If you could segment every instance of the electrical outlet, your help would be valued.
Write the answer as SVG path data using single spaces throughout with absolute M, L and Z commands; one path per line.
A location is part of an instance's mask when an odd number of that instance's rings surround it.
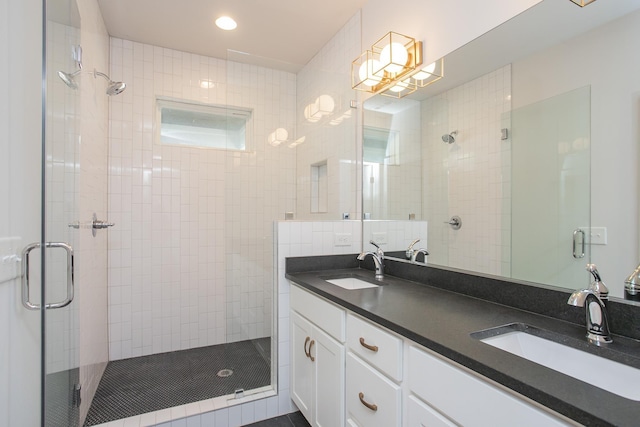
M 353 242 L 352 235 L 351 233 L 334 233 L 334 246 L 351 246 Z
M 7 238 L 0 238 L 0 283 L 14 279 L 18 277 L 19 261 L 20 260 L 19 256 L 21 249 L 21 237 L 9 237 Z
M 388 243 L 388 239 L 387 232 L 373 232 L 372 235 L 372 241 L 379 245 L 383 245 Z

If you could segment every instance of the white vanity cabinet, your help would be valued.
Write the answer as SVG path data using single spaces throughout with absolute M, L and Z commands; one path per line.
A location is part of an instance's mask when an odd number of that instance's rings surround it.
M 291 378 L 290 390 L 292 399 L 313 427 L 436 427 L 567 426 L 576 424 L 415 343 L 375 323 L 365 319 L 296 286 L 291 286 Z
M 345 310 L 338 307 L 293 285 L 290 296 L 291 352 L 291 368 L 290 391 L 292 399 L 313 427 L 343 427 L 345 423 L 345 348 L 343 343 L 345 334 Z

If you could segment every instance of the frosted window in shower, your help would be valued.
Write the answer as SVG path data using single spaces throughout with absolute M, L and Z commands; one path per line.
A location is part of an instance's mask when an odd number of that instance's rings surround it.
M 166 99 L 158 99 L 157 104 L 159 128 L 159 143 L 167 145 L 197 147 L 244 151 L 249 149 L 247 138 L 249 125 L 252 114 L 251 110 L 237 107 L 202 104 L 190 102 L 184 102 Z

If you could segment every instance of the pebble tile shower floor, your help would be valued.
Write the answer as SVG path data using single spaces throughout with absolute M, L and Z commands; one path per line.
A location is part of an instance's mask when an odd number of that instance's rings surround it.
M 99 385 L 84 425 L 90 426 L 132 416 L 229 394 L 240 388 L 248 390 L 269 385 L 271 380 L 270 369 L 270 337 L 238 342 L 145 356 L 109 362 Z M 224 369 L 233 370 L 232 376 L 220 377 L 216 374 Z

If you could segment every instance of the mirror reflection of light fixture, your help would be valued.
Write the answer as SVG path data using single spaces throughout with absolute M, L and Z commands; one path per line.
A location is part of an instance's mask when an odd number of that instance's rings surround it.
M 570 1 L 579 6 L 582 7 L 586 6 L 594 2 L 596 0 L 570 0 Z
M 299 138 L 295 140 L 295 141 L 288 145 L 289 148 L 294 148 L 299 145 L 305 142 L 306 138 L 307 137 L 303 136 Z
M 199 80 L 199 86 L 204 89 L 208 89 L 213 88 L 215 87 L 215 83 L 211 80 L 207 79 L 203 79 Z
M 318 97 L 313 103 L 307 105 L 304 110 L 304 115 L 306 120 L 313 123 L 320 121 L 323 117 L 332 115 L 334 111 L 335 107 L 335 101 L 333 97 L 327 94 L 323 94 Z
M 423 67 L 422 48 L 422 42 L 395 32 L 389 32 L 352 62 L 352 88 L 373 93 L 380 93 L 386 96 L 401 98 L 413 92 L 420 87 L 424 87 L 440 79 L 443 75 L 443 59 L 439 60 Z
M 287 141 L 288 137 L 288 132 L 286 129 L 282 128 L 277 128 L 274 132 L 270 133 L 268 137 L 268 143 L 273 146 L 277 146 L 286 141 Z

